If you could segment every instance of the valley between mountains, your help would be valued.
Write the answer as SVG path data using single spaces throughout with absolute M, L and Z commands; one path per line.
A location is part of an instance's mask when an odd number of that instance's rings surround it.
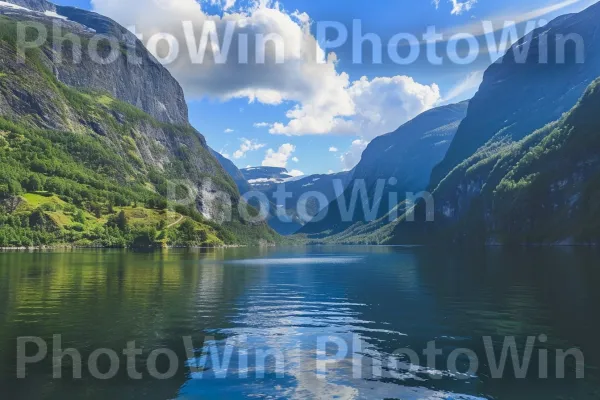
M 563 15 L 519 41 L 486 70 L 479 91 L 468 101 L 433 108 L 368 144 L 356 168 L 335 174 L 292 176 L 285 168 L 259 167 L 240 168 L 210 147 L 203 135 L 189 124 L 187 103 L 180 85 L 126 28 L 99 14 L 38 0 L 16 0 L 0 5 L 0 247 L 59 246 L 110 247 L 229 246 L 322 243 L 363 244 L 597 244 L 600 238 L 600 31 L 600 2 L 577 14 Z M 83 51 L 80 63 L 57 63 L 55 50 L 50 44 L 28 51 L 24 63 L 17 62 L 17 23 L 31 21 L 51 26 L 59 15 L 63 28 L 88 40 L 97 32 L 117 37 L 123 52 L 133 51 L 143 62 L 130 66 L 124 56 L 107 65 L 97 65 Z M 583 63 L 575 43 L 567 44 L 561 62 L 557 62 L 555 37 L 578 34 L 585 44 Z M 282 186 L 290 195 L 283 206 L 273 199 Z M 546 47 L 551 49 L 548 63 L 539 63 L 539 53 Z M 62 58 L 68 60 L 78 48 L 64 45 Z M 365 199 L 345 217 L 343 208 L 359 199 Z M 518 60 L 523 45 L 530 49 L 526 60 Z M 405 194 L 431 194 L 408 201 Z M 255 219 L 261 209 L 268 211 L 265 220 Z

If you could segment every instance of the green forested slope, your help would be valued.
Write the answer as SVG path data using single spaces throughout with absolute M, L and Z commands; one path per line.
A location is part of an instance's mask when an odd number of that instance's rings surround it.
M 158 121 L 146 113 L 103 92 L 81 88 L 75 89 L 60 82 L 52 72 L 51 45 L 30 51 L 24 64 L 18 63 L 15 51 L 16 23 L 10 18 L 0 15 L 0 246 L 21 246 L 66 244 L 108 246 L 197 245 L 251 244 L 276 241 L 278 236 L 263 223 L 250 224 L 242 221 L 237 210 L 240 199 L 235 184 L 210 153 L 203 137 L 188 124 L 175 125 Z

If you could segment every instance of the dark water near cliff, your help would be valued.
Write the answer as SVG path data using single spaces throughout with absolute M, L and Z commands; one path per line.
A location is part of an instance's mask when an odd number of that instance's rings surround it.
M 303 249 L 240 249 L 146 253 L 103 251 L 0 253 L 0 398 L 13 399 L 372 399 L 600 399 L 600 264 L 597 250 L 577 249 L 496 250 L 456 253 L 420 248 L 327 247 Z M 509 364 L 501 379 L 493 379 L 483 337 L 490 337 L 498 356 L 505 336 L 513 336 L 521 354 L 528 337 L 536 338 L 526 379 L 515 379 L 515 371 Z M 36 336 L 48 342 L 48 357 L 26 367 L 26 379 L 17 379 L 17 337 Z M 110 348 L 121 355 L 115 377 L 105 380 L 96 379 L 86 363 L 95 349 Z M 61 334 L 61 347 L 79 350 L 83 361 L 82 379 L 73 379 L 73 358 L 64 357 L 62 367 L 53 371 L 53 337 Z M 576 379 L 576 357 L 566 358 L 564 379 L 556 379 L 556 350 L 580 349 L 585 357 L 584 379 Z M 142 350 L 130 367 L 122 352 L 132 340 Z M 431 341 L 440 352 L 431 365 L 423 352 Z M 156 364 L 156 373 L 176 372 L 169 380 L 154 379 L 147 369 Z M 98 356 L 98 372 L 107 373 L 111 366 L 107 355 Z M 540 356 L 544 351 L 548 360 L 548 379 L 541 379 Z M 149 357 L 155 349 L 170 349 L 174 362 L 164 355 Z M 212 354 L 218 354 L 217 364 L 229 359 L 228 369 L 211 364 Z M 195 352 L 186 352 L 183 337 L 190 337 Z M 24 347 L 29 357 L 37 351 L 36 344 Z M 338 362 L 323 364 L 339 352 Z M 130 379 L 132 371 L 141 374 L 141 379 Z M 62 373 L 63 379 L 53 379 L 53 373 Z M 410 349 L 419 359 L 409 360 Z M 476 359 L 479 367 L 469 371 Z

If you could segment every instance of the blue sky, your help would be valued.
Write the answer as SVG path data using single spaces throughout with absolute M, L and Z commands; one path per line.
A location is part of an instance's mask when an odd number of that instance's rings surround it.
M 228 67 L 219 70 L 166 65 L 183 85 L 188 100 L 191 122 L 206 138 L 210 146 L 226 155 L 239 166 L 276 165 L 307 174 L 335 172 L 350 168 L 358 161 L 362 150 L 370 140 L 395 128 L 418 113 L 432 107 L 469 98 L 475 93 L 483 71 L 492 62 L 486 51 L 466 65 L 458 65 L 445 58 L 441 65 L 433 65 L 425 56 L 424 46 L 418 59 L 407 65 L 397 65 L 385 53 L 388 40 L 397 33 L 409 33 L 421 38 L 429 26 L 435 26 L 437 32 L 449 36 L 456 32 L 476 33 L 483 19 L 493 21 L 496 27 L 501 27 L 505 20 L 515 20 L 520 34 L 525 33 L 525 19 L 551 19 L 561 14 L 578 11 L 592 4 L 592 0 L 530 0 L 526 2 L 514 0 L 439 0 L 438 4 L 428 0 L 363 1 L 354 0 L 332 1 L 284 0 L 277 4 L 262 2 L 263 10 L 249 9 L 255 0 L 204 0 L 197 11 L 189 3 L 195 0 L 145 0 L 137 1 L 107 0 L 56 0 L 57 4 L 94 9 L 115 19 L 126 26 L 135 25 L 137 33 L 167 32 L 177 19 L 189 14 L 193 20 L 228 14 L 247 14 L 252 26 L 275 27 L 288 35 L 296 35 L 306 26 L 315 37 L 317 22 L 334 21 L 342 24 L 351 32 L 353 20 L 360 19 L 363 33 L 376 33 L 384 45 L 382 63 L 373 64 L 370 44 L 363 46 L 363 62 L 359 64 L 351 62 L 357 51 L 351 40 L 334 50 L 337 60 L 321 70 L 303 66 L 269 70 Z M 155 3 L 171 4 L 180 9 L 171 13 L 157 8 Z M 465 46 L 458 46 L 457 53 L 464 55 Z

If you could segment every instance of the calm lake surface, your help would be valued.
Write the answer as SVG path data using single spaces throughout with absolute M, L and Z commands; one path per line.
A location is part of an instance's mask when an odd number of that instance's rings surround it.
M 440 249 L 385 247 L 319 247 L 311 248 L 185 250 L 150 253 L 120 251 L 0 252 L 0 398 L 12 399 L 392 399 L 600 399 L 600 258 L 597 250 L 584 249 L 484 250 L 454 254 Z M 516 379 L 510 361 L 502 379 L 493 379 L 483 338 L 490 337 L 499 358 L 505 336 L 513 336 L 521 355 L 528 337 L 547 338 L 544 342 L 536 339 L 526 379 Z M 17 337 L 38 336 L 48 343 L 48 357 L 26 366 L 26 379 L 17 379 Z M 91 354 L 102 347 L 120 353 L 116 376 L 107 380 L 96 379 L 87 365 Z M 82 379 L 73 379 L 73 358 L 64 357 L 62 366 L 53 371 L 53 335 L 61 334 L 60 347 L 77 349 L 83 359 Z M 585 356 L 584 379 L 575 379 L 576 358 L 567 359 L 564 379 L 556 379 L 556 350 L 579 348 Z M 123 351 L 132 340 L 141 352 L 129 366 Z M 430 366 L 423 352 L 433 340 L 439 353 Z M 98 371 L 108 373 L 112 364 L 107 354 L 97 357 Z M 548 379 L 540 379 L 540 355 L 548 355 Z M 154 372 L 173 376 L 160 381 L 149 374 L 150 365 L 157 365 Z M 156 349 L 171 349 L 172 362 L 166 354 L 150 356 Z M 403 349 L 413 350 L 420 358 L 412 362 Z M 38 350 L 34 343 L 25 347 L 28 357 Z M 186 336 L 193 343 L 191 354 L 183 341 Z M 468 371 L 475 357 L 479 365 L 476 371 Z M 141 373 L 141 379 L 130 379 L 131 372 Z M 221 366 L 211 364 L 213 352 Z M 62 373 L 62 379 L 53 379 L 53 373 Z M 453 352 L 455 369 L 450 367 Z M 469 348 L 470 353 L 454 351 Z

